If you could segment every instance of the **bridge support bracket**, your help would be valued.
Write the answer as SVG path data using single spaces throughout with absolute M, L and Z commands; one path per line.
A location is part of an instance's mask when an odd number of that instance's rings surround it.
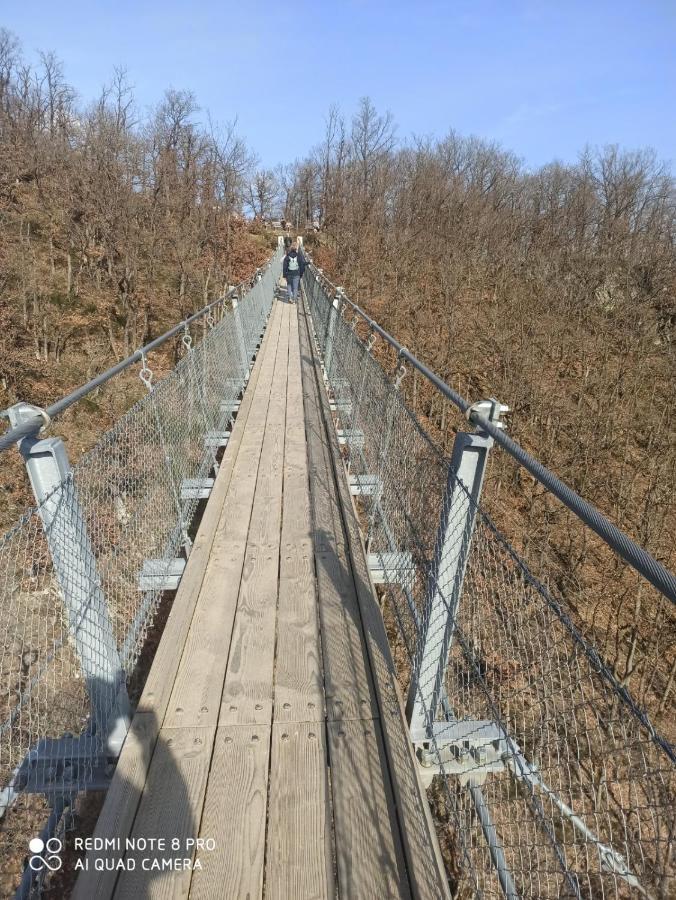
M 431 737 L 428 729 L 411 735 L 418 760 L 424 773 L 422 778 L 430 780 L 436 774 L 457 776 L 461 785 L 482 785 L 489 773 L 506 771 L 505 759 L 510 755 L 503 729 L 492 721 L 482 720 L 457 720 L 433 723 Z
M 66 735 L 58 739 L 48 738 L 40 740 L 26 755 L 18 768 L 13 780 L 13 788 L 15 792 L 39 793 L 44 794 L 52 801 L 58 796 L 70 796 L 82 790 L 82 785 L 86 784 L 87 790 L 107 790 L 115 767 L 110 759 L 92 751 L 96 746 L 96 738 L 86 733 L 77 737 Z

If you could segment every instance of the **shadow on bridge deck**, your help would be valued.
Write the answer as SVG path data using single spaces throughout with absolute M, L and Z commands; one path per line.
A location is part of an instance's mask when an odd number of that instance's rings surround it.
M 97 826 L 95 838 L 119 840 L 119 849 L 91 850 L 74 894 L 79 898 L 179 896 L 300 898 L 305 897 L 445 897 L 448 893 L 427 806 L 418 782 L 384 627 L 371 585 L 304 306 L 276 303 L 186 570 Z M 126 838 L 164 841 L 159 847 L 125 850 Z M 116 861 L 119 869 L 97 871 L 95 858 Z

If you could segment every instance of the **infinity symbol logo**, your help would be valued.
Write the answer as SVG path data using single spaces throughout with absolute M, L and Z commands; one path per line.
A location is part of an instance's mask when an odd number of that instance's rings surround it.
M 32 855 L 29 860 L 29 866 L 33 872 L 39 872 L 46 868 L 50 871 L 58 871 L 62 865 L 62 861 L 59 855 L 62 849 L 62 842 L 57 838 L 51 838 L 45 842 L 40 838 L 33 838 L 29 844 L 29 849 Z

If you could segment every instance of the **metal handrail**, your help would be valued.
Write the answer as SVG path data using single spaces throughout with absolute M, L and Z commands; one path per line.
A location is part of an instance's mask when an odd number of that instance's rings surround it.
M 540 483 L 555 496 L 588 527 L 592 529 L 603 541 L 662 594 L 676 605 L 676 576 L 601 513 L 595 506 L 584 499 L 486 417 L 472 408 L 472 404 L 455 391 L 355 303 L 348 298 L 340 287 L 335 286 L 312 261 L 308 259 L 309 269 L 359 317 L 397 352 L 399 359 L 407 362 L 424 376 L 476 426 L 489 434 L 497 444 L 522 466 Z
M 216 306 L 237 295 L 241 288 L 250 283 L 250 279 L 244 281 L 216 300 L 205 306 L 135 352 L 59 400 L 44 409 L 44 416 L 38 416 L 8 430 L 0 436 L 0 453 L 8 449 L 26 437 L 36 433 L 48 422 L 59 415 L 93 391 L 135 363 L 143 361 L 147 354 L 157 349 L 169 339 L 187 328 L 190 324 L 206 315 Z M 268 268 L 279 251 L 276 251 L 264 265 L 257 270 L 254 279 Z

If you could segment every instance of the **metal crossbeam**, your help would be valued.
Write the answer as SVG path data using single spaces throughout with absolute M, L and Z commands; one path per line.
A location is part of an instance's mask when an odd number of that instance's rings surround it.
M 352 403 L 349 401 L 330 399 L 329 403 L 331 411 L 344 416 L 351 417 L 353 408 Z
M 204 443 L 206 448 L 221 448 L 226 447 L 231 435 L 231 430 L 226 430 L 224 431 L 210 431 L 206 433 Z
M 177 590 L 186 565 L 186 560 L 180 557 L 168 560 L 162 559 L 145 560 L 139 577 L 138 586 L 139 591 L 172 591 Z
M 407 583 L 415 569 L 411 553 L 402 552 L 388 552 L 370 553 L 368 557 L 368 566 L 372 581 L 376 584 L 386 583 L 397 584 Z
M 337 429 L 338 440 L 340 445 L 346 445 L 353 449 L 363 449 L 364 445 L 364 433 L 359 429 Z
M 241 401 L 237 400 L 233 401 L 223 401 L 220 405 L 220 411 L 227 414 L 229 416 L 239 411 Z
M 215 483 L 215 479 L 209 476 L 208 478 L 184 479 L 181 485 L 181 489 L 180 494 L 182 499 L 208 499 Z
M 374 495 L 378 490 L 380 483 L 378 476 L 372 475 L 349 475 L 349 482 L 351 493 L 356 496 L 365 495 Z

